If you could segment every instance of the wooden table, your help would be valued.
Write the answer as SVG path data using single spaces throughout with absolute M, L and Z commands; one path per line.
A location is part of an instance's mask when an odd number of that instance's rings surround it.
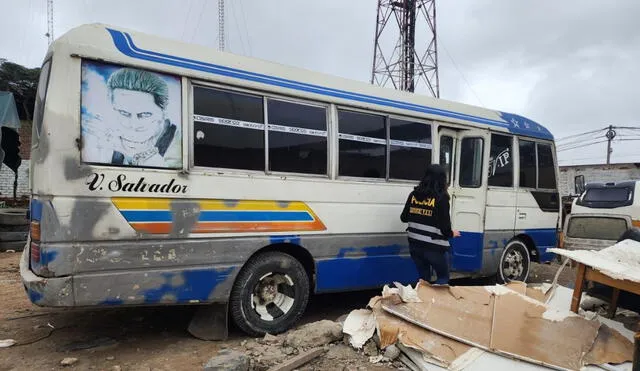
M 575 286 L 572 298 L 571 311 L 578 313 L 583 289 L 586 280 L 599 283 L 612 287 L 613 291 L 610 303 L 608 314 L 611 319 L 615 315 L 620 291 L 621 290 L 640 295 L 640 283 L 632 281 L 615 279 L 604 274 L 599 271 L 581 263 L 578 263 L 577 270 L 577 274 Z

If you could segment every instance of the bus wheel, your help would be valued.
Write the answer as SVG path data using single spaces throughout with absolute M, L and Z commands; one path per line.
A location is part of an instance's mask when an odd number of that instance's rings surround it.
M 282 333 L 292 327 L 303 314 L 308 302 L 310 291 L 309 278 L 304 268 L 299 261 L 287 254 L 279 252 L 267 252 L 256 255 L 248 261 L 239 274 L 232 289 L 230 300 L 230 311 L 233 319 L 240 329 L 252 336 L 262 336 L 267 333 L 272 334 Z
M 511 281 L 526 281 L 529 273 L 530 265 L 530 256 L 526 245 L 521 240 L 515 239 L 507 243 L 500 260 L 498 278 L 501 283 L 507 283 Z

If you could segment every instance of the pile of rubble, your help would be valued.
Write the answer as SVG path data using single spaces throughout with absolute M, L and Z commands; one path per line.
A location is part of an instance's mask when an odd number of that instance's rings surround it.
M 369 364 L 369 357 L 382 357 L 378 352 L 378 348 L 373 341 L 359 351 L 354 350 L 348 343 L 349 337 L 343 333 L 343 322 L 337 321 L 323 320 L 305 325 L 278 336 L 267 334 L 263 339 L 246 340 L 241 343 L 240 349 L 226 349 L 220 352 L 206 364 L 204 369 L 208 371 L 241 371 L 252 370 L 263 371 L 322 370 L 327 369 L 342 371 L 378 370 L 403 369 L 403 365 L 399 363 L 395 365 L 391 364 L 377 367 Z
M 633 332 L 627 330 L 619 323 L 582 311 L 579 315 L 568 310 L 572 291 L 561 286 L 547 285 L 532 288 L 521 282 L 492 286 L 432 286 L 421 280 L 414 288 L 397 284 L 395 288 L 384 287 L 382 295 L 371 298 L 367 309 L 353 310 L 345 321 L 343 330 L 348 336 L 350 345 L 357 350 L 377 346 L 381 353 L 370 358 L 371 363 L 392 362 L 397 359 L 412 370 L 462 369 L 473 364 L 482 369 L 530 369 L 536 365 L 557 369 L 578 370 L 590 365 L 609 367 L 613 364 L 627 364 L 633 359 Z
M 342 370 L 346 371 L 407 369 L 416 371 L 429 370 L 494 369 L 529 370 L 539 367 L 569 370 L 589 369 L 592 364 L 607 368 L 614 364 L 628 366 L 633 356 L 633 331 L 627 330 L 622 324 L 582 310 L 579 314 L 568 311 L 573 290 L 555 285 L 528 286 L 520 282 L 491 286 L 432 286 L 421 280 L 414 288 L 397 284 L 395 288 L 384 287 L 382 294 L 371 299 L 366 309 L 358 309 L 335 321 L 325 320 L 308 324 L 278 336 L 267 335 L 261 339 L 243 341 L 239 348 L 223 350 L 204 367 L 207 371 L 228 370 L 292 371 L 297 370 Z

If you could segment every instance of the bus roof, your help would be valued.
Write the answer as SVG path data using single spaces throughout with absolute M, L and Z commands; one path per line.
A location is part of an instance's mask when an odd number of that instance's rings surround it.
M 302 69 L 219 51 L 215 49 L 164 38 L 103 24 L 87 24 L 70 30 L 51 45 L 49 53 L 59 50 L 83 57 L 101 59 L 110 62 L 144 66 L 153 69 L 166 71 L 170 67 L 178 74 L 194 78 L 265 90 L 275 90 L 307 98 L 347 104 L 365 109 L 373 108 L 406 114 L 413 112 L 431 119 L 461 123 L 540 139 L 553 140 L 551 132 L 543 126 L 522 116 L 397 90 Z

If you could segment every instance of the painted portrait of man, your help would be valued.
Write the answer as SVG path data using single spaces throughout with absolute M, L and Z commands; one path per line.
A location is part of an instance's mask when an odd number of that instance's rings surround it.
M 92 163 L 128 166 L 163 168 L 178 168 L 182 165 L 181 152 L 181 132 L 180 117 L 181 109 L 180 82 L 178 78 L 140 69 L 85 62 L 83 66 L 83 78 L 82 103 L 83 161 Z

